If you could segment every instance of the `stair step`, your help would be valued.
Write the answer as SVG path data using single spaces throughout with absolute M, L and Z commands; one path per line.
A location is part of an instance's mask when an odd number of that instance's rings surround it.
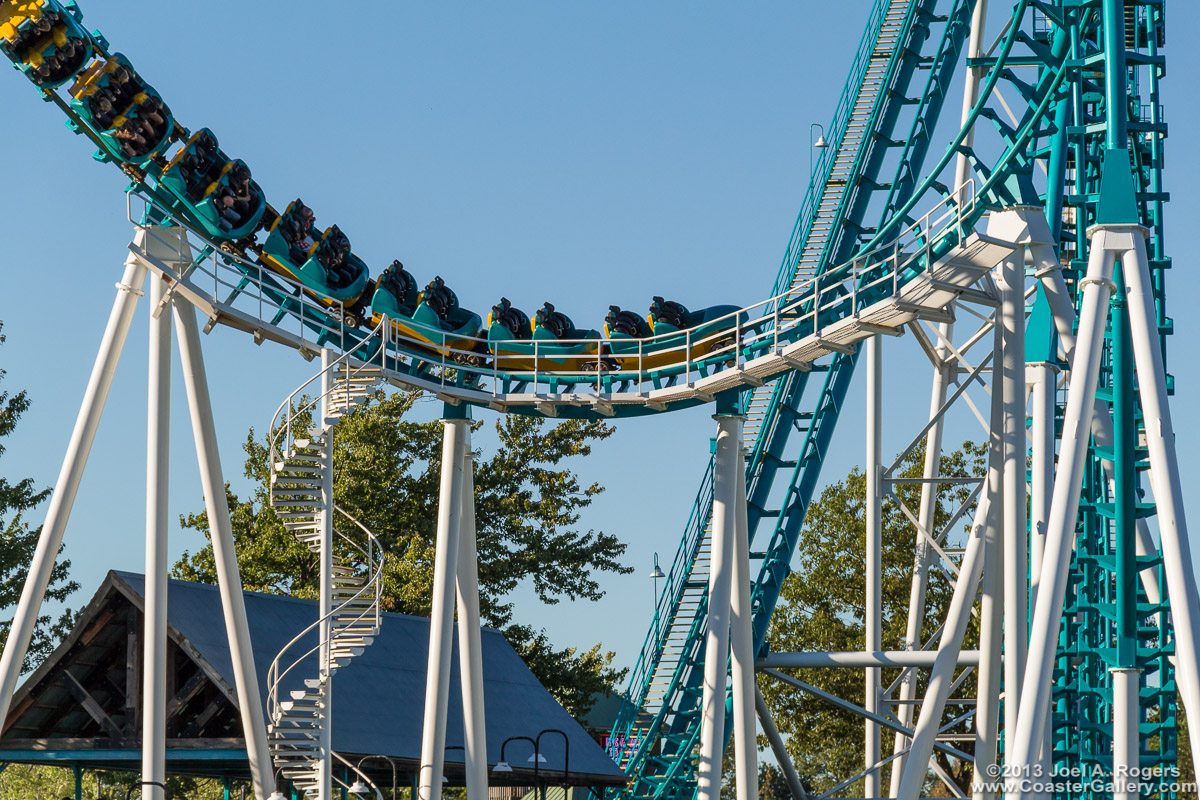
M 318 463 L 324 461 L 324 455 L 319 453 L 289 453 L 283 462 L 276 462 L 276 466 L 279 470 L 285 468 L 287 463 L 292 462 Z
M 271 485 L 278 483 L 293 484 L 299 486 L 308 486 L 319 487 L 321 484 L 321 476 L 293 475 L 282 475 L 278 473 L 272 473 L 271 478 Z
M 300 473 L 306 475 L 318 475 L 324 472 L 323 467 L 316 466 L 309 466 L 301 464 L 288 464 L 285 462 L 276 462 L 274 466 L 277 472 L 289 472 Z M 280 476 L 281 480 L 285 479 L 285 476 Z
M 361 649 L 371 645 L 374 641 L 374 637 L 367 637 L 353 636 L 345 637 L 335 634 L 334 639 L 336 643 L 335 647 L 356 647 Z

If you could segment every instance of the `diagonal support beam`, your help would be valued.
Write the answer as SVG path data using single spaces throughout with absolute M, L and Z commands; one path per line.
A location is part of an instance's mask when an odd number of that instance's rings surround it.
M 755 708 L 764 733 L 781 768 L 792 792 L 795 800 L 808 800 L 808 795 L 801 782 L 764 698 L 756 684 L 755 689 Z
M 863 707 L 824 691 L 803 681 L 771 668 L 764 668 L 761 672 L 821 699 L 839 708 L 875 722 L 894 733 L 910 736 L 914 733 L 913 729 L 902 726 L 889 717 L 869 712 Z M 943 742 L 933 741 L 932 748 L 959 759 L 970 760 L 970 755 Z M 928 761 L 928 753 L 924 761 Z
M 64 681 L 73 698 L 79 703 L 93 720 L 102 727 L 109 737 L 119 741 L 124 739 L 124 731 L 110 718 L 101 705 L 68 670 L 63 670 Z

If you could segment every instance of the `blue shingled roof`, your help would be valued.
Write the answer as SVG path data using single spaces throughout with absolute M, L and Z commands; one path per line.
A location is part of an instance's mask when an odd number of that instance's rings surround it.
M 419 759 L 429 632 L 429 618 L 387 613 L 374 643 L 333 677 L 333 748 L 341 753 L 380 754 L 406 759 Z M 484 627 L 482 637 L 488 764 L 499 762 L 501 743 L 510 736 L 532 736 L 547 728 L 561 729 L 570 739 L 570 773 L 605 783 L 624 783 L 624 773 L 569 714 L 554 700 L 498 631 Z M 206 661 L 232 691 L 234 681 L 219 595 L 216 586 L 173 580 L 168 585 L 168 624 Z M 281 647 L 318 618 L 316 601 L 252 592 L 244 593 L 256 668 L 264 702 L 267 697 L 266 674 Z M 454 637 L 446 745 L 461 745 L 464 737 L 457 641 Z M 564 766 L 562 737 L 544 736 L 540 748 L 547 761 L 542 768 L 558 772 Z M 116 571 L 112 574 L 140 603 L 144 590 L 144 575 Z M 514 741 L 505 753 L 507 760 L 520 767 L 531 754 L 528 743 Z M 315 662 L 298 669 L 288 688 L 300 688 L 302 679 L 316 675 Z M 447 763 L 462 763 L 462 751 L 447 751 Z

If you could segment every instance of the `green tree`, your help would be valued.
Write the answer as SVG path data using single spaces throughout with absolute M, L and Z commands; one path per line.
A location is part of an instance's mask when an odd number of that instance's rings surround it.
M 856 651 L 864 648 L 864 601 L 865 475 L 856 467 L 847 477 L 826 487 L 808 510 L 793 562 L 794 570 L 784 583 L 768 636 L 773 651 Z M 860 717 L 764 676 L 759 683 L 802 781 L 822 793 L 862 769 L 863 723 Z M 882 593 L 882 648 L 901 649 L 905 633 L 914 560 L 914 527 L 896 502 L 888 496 L 883 503 Z M 865 701 L 861 670 L 810 670 L 791 670 L 799 679 L 860 705 Z M 935 554 L 929 580 L 922 640 L 932 637 L 953 593 L 953 577 L 938 567 Z M 966 442 L 961 449 L 942 458 L 942 475 L 968 477 L 982 474 L 986 447 Z M 970 489 L 961 483 L 940 485 L 934 530 L 942 528 L 968 496 Z M 919 507 L 920 483 L 902 483 L 893 487 L 914 515 Z M 919 447 L 902 462 L 903 478 L 920 478 L 925 453 Z M 938 753 L 938 761 L 965 788 L 969 780 L 970 764 L 959 764 Z M 883 670 L 882 685 L 886 687 L 899 675 L 897 670 Z M 883 755 L 891 753 L 893 737 L 884 731 Z M 862 797 L 861 781 L 841 793 Z M 978 636 L 973 624 L 964 647 L 972 647 Z M 958 689 L 956 696 L 974 696 L 973 684 Z M 972 515 L 966 513 L 962 524 L 964 532 Z M 961 713 L 961 709 L 948 708 L 947 715 Z M 929 786 L 933 794 L 945 787 Z
M 482 618 L 487 624 L 501 629 L 543 683 L 570 712 L 578 716 L 589 710 L 594 694 L 612 689 L 623 673 L 611 668 L 612 653 L 604 653 L 598 645 L 584 652 L 554 648 L 544 633 L 514 621 L 510 594 L 522 580 L 530 580 L 540 601 L 552 605 L 566 599 L 598 600 L 603 596 L 594 572 L 629 573 L 619 560 L 626 548 L 614 535 L 576 528 L 581 513 L 604 488 L 597 483 L 585 484 L 563 461 L 591 454 L 592 443 L 609 437 L 614 429 L 603 422 L 570 420 L 550 426 L 540 418 L 507 415 L 494 425 L 499 446 L 488 456 L 477 453 L 474 477 Z M 370 406 L 340 420 L 335 433 L 335 494 L 339 505 L 373 531 L 388 554 L 384 594 L 386 610 L 419 615 L 429 615 L 441 460 L 442 426 L 439 422 L 413 422 L 406 416 L 424 396 L 413 392 L 379 394 Z M 245 474 L 257 484 L 252 497 L 228 496 L 243 582 L 247 589 L 312 598 L 318 596 L 318 557 L 296 541 L 268 506 L 269 448 L 251 429 L 245 442 Z M 173 570 L 178 578 L 208 582 L 216 581 L 211 545 L 182 557 Z M 209 533 L 205 512 L 184 516 L 183 526 Z
M 1177 748 L 1177 767 L 1179 771 L 1178 782 L 1196 785 L 1196 772 L 1191 750 L 1189 723 L 1184 710 L 1181 696 L 1176 694 L 1176 717 L 1178 729 Z
M 70 767 L 12 764 L 0 774 L 0 796 L 9 800 L 58 800 L 75 796 L 75 775 Z M 85 800 L 124 800 L 131 789 L 140 785 L 141 773 L 83 770 L 81 781 Z M 171 798 L 175 800 L 208 800 L 222 796 L 222 784 L 219 779 L 172 776 L 165 781 Z M 135 799 L 141 796 L 136 790 L 131 794 Z
M 12 609 L 19 599 L 42 528 L 31 529 L 24 516 L 49 496 L 51 490 L 35 488 L 32 479 L 24 478 L 13 484 L 0 475 L 0 608 Z M 45 658 L 72 626 L 76 615 L 70 611 L 64 611 L 55 622 L 49 614 L 40 616 L 24 664 L 26 670 L 32 669 Z M 20 417 L 29 407 L 30 401 L 25 390 L 10 396 L 6 390 L 0 393 L 0 458 L 5 452 L 4 439 L 14 431 Z M 79 588 L 77 583 L 69 579 L 70 561 L 59 557 L 53 569 L 45 598 L 61 602 Z M 11 625 L 11 617 L 0 624 L 0 646 L 6 641 Z M 4 342 L 3 323 L 0 323 L 0 345 Z M 0 369 L 0 381 L 4 379 L 5 371 Z

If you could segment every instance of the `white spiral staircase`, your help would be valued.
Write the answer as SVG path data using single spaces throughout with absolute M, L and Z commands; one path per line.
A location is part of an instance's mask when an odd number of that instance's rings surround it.
M 370 645 L 380 629 L 384 554 L 376 536 L 332 501 L 333 434 L 338 421 L 368 403 L 381 382 L 381 370 L 371 364 L 352 366 L 347 355 L 335 360 L 294 392 L 283 403 L 271 424 L 269 503 L 286 528 L 313 552 L 320 553 L 327 517 L 332 534 L 329 585 L 322 587 L 330 610 L 290 641 L 276 657 L 268 675 L 269 745 L 277 776 L 287 778 L 299 793 L 322 798 L 326 771 L 332 784 L 342 784 L 332 773 L 332 762 L 337 759 L 357 773 L 355 767 L 330 749 L 331 676 Z M 302 394 L 317 389 L 315 399 Z

